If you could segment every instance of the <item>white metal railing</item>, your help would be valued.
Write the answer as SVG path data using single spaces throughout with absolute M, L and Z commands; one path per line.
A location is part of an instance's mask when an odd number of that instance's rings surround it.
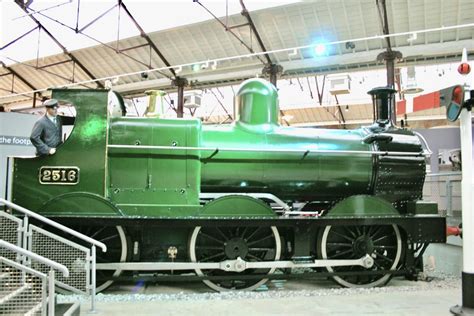
M 426 176 L 423 192 L 423 199 L 437 202 L 438 204 L 439 211 L 446 212 L 446 216 L 453 216 L 456 210 L 461 210 L 461 190 L 462 172 L 445 172 L 443 173 L 428 173 Z
M 24 249 L 32 250 L 33 244 L 30 239 L 33 231 L 30 226 L 29 219 L 30 217 L 59 230 L 65 233 L 73 236 L 91 245 L 90 251 L 85 252 L 81 245 L 68 241 L 66 244 L 75 249 L 79 249 L 85 253 L 85 262 L 82 266 L 90 273 L 90 279 L 87 273 L 85 282 L 87 283 L 85 291 L 77 289 L 79 292 L 91 295 L 91 312 L 95 312 L 96 280 L 96 247 L 102 248 L 103 253 L 107 251 L 107 246 L 103 243 L 78 232 L 27 209 L 0 197 L 0 205 L 3 204 L 7 207 L 23 214 L 22 229 L 21 227 L 22 237 L 21 245 Z M 34 228 L 36 232 L 40 231 L 41 235 L 49 237 L 57 241 L 65 241 L 66 239 L 56 236 L 53 234 L 46 234 L 38 228 Z M 62 282 L 61 281 L 58 285 L 72 291 L 72 287 Z M 73 269 L 78 267 L 77 261 L 73 261 Z
M 39 262 L 47 266 L 49 270 L 47 274 L 37 271 L 26 266 L 3 257 L 0 257 L 1 262 L 9 266 L 13 267 L 26 273 L 34 275 L 38 277 L 42 280 L 42 288 L 45 289 L 45 284 L 47 284 L 47 290 L 43 291 L 42 300 L 42 311 L 44 315 L 44 307 L 48 305 L 48 315 L 51 316 L 55 315 L 55 270 L 61 271 L 64 277 L 69 277 L 69 271 L 67 267 L 61 264 L 49 259 L 12 244 L 9 243 L 3 240 L 0 240 L 0 247 L 5 248 L 13 252 L 21 254 L 21 255 L 37 262 Z M 26 278 L 22 277 L 22 287 L 16 290 L 18 292 L 11 292 L 12 296 L 18 295 L 22 291 L 30 286 L 27 281 Z M 40 305 L 36 305 L 39 307 L 32 307 L 40 309 Z
M 0 235 L 0 239 L 1 239 L 17 246 L 20 247 L 22 246 L 22 227 L 23 223 L 21 219 L 18 218 L 3 211 L 0 211 L 0 228 L 1 226 Z M 6 257 L 6 258 L 20 262 L 21 258 L 19 254 L 3 251 L 5 250 L 0 249 L 0 256 Z
M 43 256 L 47 256 L 50 259 L 69 267 L 70 271 L 70 275 L 66 278 L 57 277 L 56 282 L 60 287 L 79 294 L 88 294 L 91 282 L 91 269 L 90 269 L 92 258 L 90 249 L 80 245 L 65 238 L 56 235 L 46 230 L 31 224 L 30 223 L 28 233 L 28 249 L 33 252 Z M 32 264 L 31 267 L 38 271 L 45 272 L 46 266 L 39 264 Z M 56 251 L 51 251 L 52 248 Z

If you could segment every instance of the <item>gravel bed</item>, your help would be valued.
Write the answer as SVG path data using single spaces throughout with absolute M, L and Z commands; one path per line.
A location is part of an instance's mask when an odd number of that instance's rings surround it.
M 461 287 L 461 282 L 460 277 L 439 273 L 432 273 L 424 278 L 426 280 L 415 282 L 407 281 L 397 282 L 397 280 L 392 280 L 386 287 L 368 288 L 341 288 L 336 285 L 329 287 L 313 289 L 293 290 L 285 289 L 285 281 L 274 280 L 267 283 L 268 285 L 251 292 L 238 291 L 236 292 L 226 292 L 218 293 L 214 292 L 202 293 L 186 293 L 182 292 L 170 294 L 165 293 L 155 294 L 140 294 L 136 293 L 124 294 L 97 294 L 96 301 L 103 302 L 122 302 L 167 301 L 194 301 L 217 300 L 261 299 L 268 299 L 294 297 L 317 297 L 333 295 L 347 296 L 360 294 L 379 293 L 404 292 L 424 291 L 450 289 L 457 289 Z M 74 295 L 57 295 L 58 303 L 78 301 L 84 302 L 89 300 L 88 296 Z

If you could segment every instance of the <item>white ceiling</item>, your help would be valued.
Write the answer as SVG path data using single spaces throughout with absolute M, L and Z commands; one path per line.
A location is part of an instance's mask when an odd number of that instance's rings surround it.
M 319 0 L 301 2 L 249 12 L 268 52 L 269 51 L 313 44 L 319 41 L 345 41 L 382 34 L 375 0 Z M 171 65 L 189 64 L 203 61 L 249 54 L 248 50 L 234 38 L 214 19 L 149 33 L 151 39 Z M 30 86 L 0 66 L 0 105 L 31 100 L 31 94 L 11 97 L 12 92 L 17 93 L 59 86 L 92 79 L 63 53 L 47 57 L 10 65 L 11 69 L 29 82 Z M 392 0 L 388 2 L 388 15 L 391 33 L 414 31 L 445 26 L 474 23 L 474 0 Z M 353 69 L 381 67 L 375 60 L 377 55 L 383 51 L 384 40 L 357 41 L 355 49 L 347 49 L 343 43 L 330 47 L 327 56 L 315 57 L 311 49 L 298 50 L 297 56 L 291 56 L 286 52 L 270 54 L 272 61 L 283 66 L 284 70 L 283 76 L 291 77 L 312 73 L 347 71 Z M 420 63 L 459 58 L 462 48 L 466 47 L 470 53 L 474 52 L 474 27 L 464 29 L 418 34 L 416 40 L 408 42 L 408 35 L 392 38 L 392 46 L 402 52 L 407 62 Z M 165 66 L 158 56 L 146 46 L 125 51 L 130 57 L 117 53 L 109 47 L 99 45 L 72 51 L 73 55 L 97 78 L 116 76 L 126 73 L 139 72 L 149 69 L 143 64 L 147 64 L 152 68 Z M 194 82 L 195 86 L 221 85 L 242 80 L 260 73 L 264 64 L 256 57 L 245 57 L 217 63 L 217 70 L 207 69 L 196 73 L 189 67 L 184 67 L 178 75 Z M 157 72 L 151 72 L 146 80 L 138 74 L 121 77 L 114 88 L 125 94 L 138 94 L 149 88 L 171 89 L 171 80 Z M 232 30 L 255 51 L 261 51 L 254 36 L 247 26 Z M 136 36 L 120 40 L 118 46 L 122 49 L 146 44 L 144 37 Z M 228 26 L 246 23 L 245 18 L 238 13 L 228 17 Z M 204 10 L 196 4 L 183 3 L 183 8 L 190 15 Z M 36 50 L 37 42 L 30 40 L 29 44 L 32 50 Z M 109 45 L 116 47 L 116 41 Z M 165 69 L 164 74 L 171 76 Z M 87 84 L 89 88 L 96 84 Z M 41 67 L 57 63 L 53 66 Z

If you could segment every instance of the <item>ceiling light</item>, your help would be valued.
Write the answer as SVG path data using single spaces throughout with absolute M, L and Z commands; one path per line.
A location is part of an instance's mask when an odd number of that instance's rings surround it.
M 317 56 L 321 56 L 326 53 L 326 45 L 321 43 L 319 44 L 317 44 L 314 48 L 314 50 Z

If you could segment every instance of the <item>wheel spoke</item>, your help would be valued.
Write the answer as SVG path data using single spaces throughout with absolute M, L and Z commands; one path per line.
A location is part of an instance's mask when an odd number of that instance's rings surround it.
M 90 238 L 94 238 L 101 232 L 105 230 L 106 226 L 104 226 L 102 227 L 93 234 L 91 236 L 90 234 Z M 88 234 L 87 235 L 89 236 Z
M 381 230 L 382 230 L 383 226 L 378 226 L 375 230 L 370 237 L 373 239 L 376 238 L 376 237 Z
M 384 269 L 378 262 L 374 260 L 375 261 L 373 261 L 375 266 L 381 269 Z
M 248 248 L 249 251 L 270 251 L 274 249 L 272 248 L 260 247 L 256 248 L 255 247 L 251 248 Z
M 204 262 L 215 258 L 221 257 L 225 257 L 225 255 L 223 251 L 221 252 L 220 252 L 211 256 L 207 257 L 204 258 L 200 260 L 200 262 Z
M 336 231 L 332 231 L 332 233 L 341 237 L 351 242 L 351 244 L 354 240 L 354 239 L 340 233 Z
M 262 261 L 262 259 L 256 256 L 249 253 L 248 252 L 247 257 L 252 258 L 258 261 Z
M 341 252 L 335 254 L 330 257 L 333 258 L 334 258 L 342 256 L 346 254 L 352 253 L 352 249 L 351 249 Z
M 226 241 L 230 240 L 229 239 L 222 231 L 219 227 L 215 227 L 215 228 L 224 239 Z
M 376 251 L 375 252 L 377 256 L 379 256 L 387 261 L 387 262 L 392 263 L 394 262 L 394 260 Z
M 398 248 L 396 246 L 388 245 L 374 245 L 374 248 L 379 249 L 394 249 Z
M 273 238 L 273 234 L 269 235 L 256 241 L 251 242 L 246 245 L 250 246 L 253 245 L 257 243 L 261 242 L 270 238 Z
M 375 240 L 373 240 L 373 242 L 374 244 L 379 242 L 392 236 L 390 235 L 385 235 Z
M 371 235 L 374 225 L 370 225 L 369 227 L 368 225 L 367 234 L 368 236 L 372 236 Z
M 330 246 L 348 247 L 352 247 L 352 243 L 348 243 L 336 242 L 328 242 L 327 245 Z
M 358 235 L 349 227 L 343 226 L 344 230 L 348 232 L 352 237 L 353 239 L 357 238 Z M 336 232 L 335 230 L 334 232 Z M 357 227 L 356 228 L 357 230 Z
M 222 246 L 195 246 L 195 249 L 200 250 L 213 250 L 222 251 Z
M 261 229 L 261 227 L 257 227 L 257 228 L 247 239 L 246 237 L 246 241 L 248 241 L 252 240 L 253 236 Z
M 245 239 L 245 235 L 247 231 L 248 227 L 247 225 L 246 228 L 245 226 L 243 231 L 244 232 L 242 232 L 240 237 L 244 239 Z
M 221 244 L 224 244 L 224 241 L 218 239 L 214 237 L 203 232 L 202 233 L 202 229 L 199 234 L 202 236 L 214 241 L 215 241 Z
M 111 240 L 120 236 L 117 234 L 115 234 L 101 239 L 98 241 L 105 242 Z

